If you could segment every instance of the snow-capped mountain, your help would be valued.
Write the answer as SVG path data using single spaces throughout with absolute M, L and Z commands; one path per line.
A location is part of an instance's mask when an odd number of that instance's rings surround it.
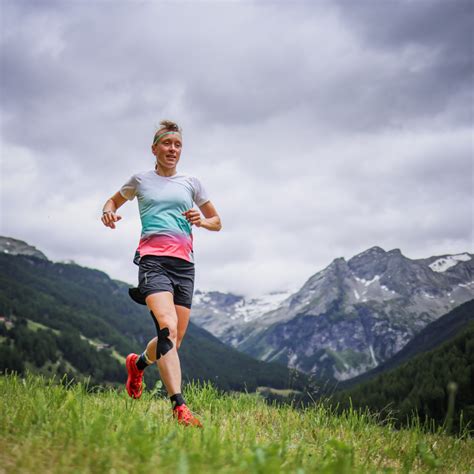
M 465 253 L 464 254 L 454 255 L 450 255 L 436 259 L 433 263 L 429 264 L 429 267 L 434 271 L 439 272 L 443 272 L 450 268 L 454 266 L 461 261 L 467 261 L 471 260 L 470 254 Z
M 48 260 L 46 256 L 40 251 L 35 247 L 28 244 L 26 242 L 8 237 L 0 236 L 0 252 L 7 254 L 14 255 L 23 255 L 32 256 L 44 260 Z
M 245 306 L 241 297 L 220 294 L 219 303 L 211 293 L 206 301 L 200 301 L 197 309 L 200 314 L 196 321 L 225 341 L 250 354 L 266 361 L 278 361 L 284 364 L 319 376 L 341 380 L 363 373 L 396 353 L 416 334 L 429 323 L 466 301 L 474 298 L 474 259 L 472 254 L 446 255 L 414 260 L 407 258 L 397 248 L 388 252 L 379 247 L 374 247 L 347 260 L 343 258 L 335 259 L 328 267 L 312 276 L 298 292 L 282 299 L 279 305 L 259 316 L 257 306 L 253 306 L 251 321 L 247 321 L 236 312 L 236 307 Z
M 283 301 L 291 296 L 292 291 L 280 292 L 272 292 L 257 298 L 247 298 L 229 293 L 221 293 L 216 291 L 204 292 L 196 289 L 193 299 L 192 319 L 196 323 L 212 333 L 224 342 L 233 346 L 236 346 L 243 336 L 241 328 L 246 326 L 246 324 L 279 307 Z

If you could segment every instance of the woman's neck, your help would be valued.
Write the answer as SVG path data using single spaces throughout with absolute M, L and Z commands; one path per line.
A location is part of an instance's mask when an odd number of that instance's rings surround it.
M 177 174 L 176 167 L 175 167 L 171 169 L 168 169 L 161 167 L 158 163 L 155 168 L 155 172 L 159 175 L 165 177 L 170 177 L 176 174 Z

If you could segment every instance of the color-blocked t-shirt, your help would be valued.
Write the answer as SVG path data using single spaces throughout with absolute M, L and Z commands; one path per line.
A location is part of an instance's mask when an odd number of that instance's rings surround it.
M 170 177 L 160 176 L 154 169 L 146 172 L 135 174 L 120 188 L 120 193 L 125 199 L 132 200 L 137 196 L 142 227 L 141 238 L 133 261 L 138 264 L 141 257 L 145 255 L 160 255 L 177 257 L 194 263 L 192 226 L 181 213 L 193 208 L 193 202 L 200 206 L 209 201 L 205 189 L 197 178 L 184 174 L 178 173 Z

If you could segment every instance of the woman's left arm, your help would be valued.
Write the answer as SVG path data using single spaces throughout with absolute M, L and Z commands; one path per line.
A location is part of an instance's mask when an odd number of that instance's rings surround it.
M 201 213 L 194 208 L 182 213 L 189 222 L 197 227 L 202 227 L 209 230 L 214 231 L 220 231 L 222 227 L 221 221 L 217 211 L 211 201 L 208 201 L 199 207 L 200 210 L 204 216 L 202 219 Z

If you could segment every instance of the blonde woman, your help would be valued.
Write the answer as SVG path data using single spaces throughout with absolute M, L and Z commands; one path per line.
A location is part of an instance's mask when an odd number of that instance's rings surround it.
M 126 359 L 128 376 L 126 387 L 128 394 L 135 399 L 142 395 L 142 379 L 145 368 L 156 362 L 173 406 L 173 414 L 181 425 L 203 426 L 188 408 L 181 393 L 181 371 L 178 350 L 185 334 L 189 321 L 193 295 L 195 270 L 194 265 L 192 226 L 214 231 L 221 231 L 221 220 L 200 181 L 195 177 L 176 172 L 182 149 L 182 133 L 178 125 L 170 121 L 162 121 L 153 139 L 151 150 L 156 159 L 155 169 L 134 175 L 104 204 L 102 219 L 104 225 L 114 230 L 121 217 L 115 212 L 127 201 L 137 198 L 142 226 L 141 236 L 134 261 L 139 267 L 139 287 L 130 291 L 130 295 L 135 301 L 147 305 L 155 322 L 157 337 L 151 340 L 142 354 L 129 354 Z M 194 202 L 200 210 L 192 207 Z

